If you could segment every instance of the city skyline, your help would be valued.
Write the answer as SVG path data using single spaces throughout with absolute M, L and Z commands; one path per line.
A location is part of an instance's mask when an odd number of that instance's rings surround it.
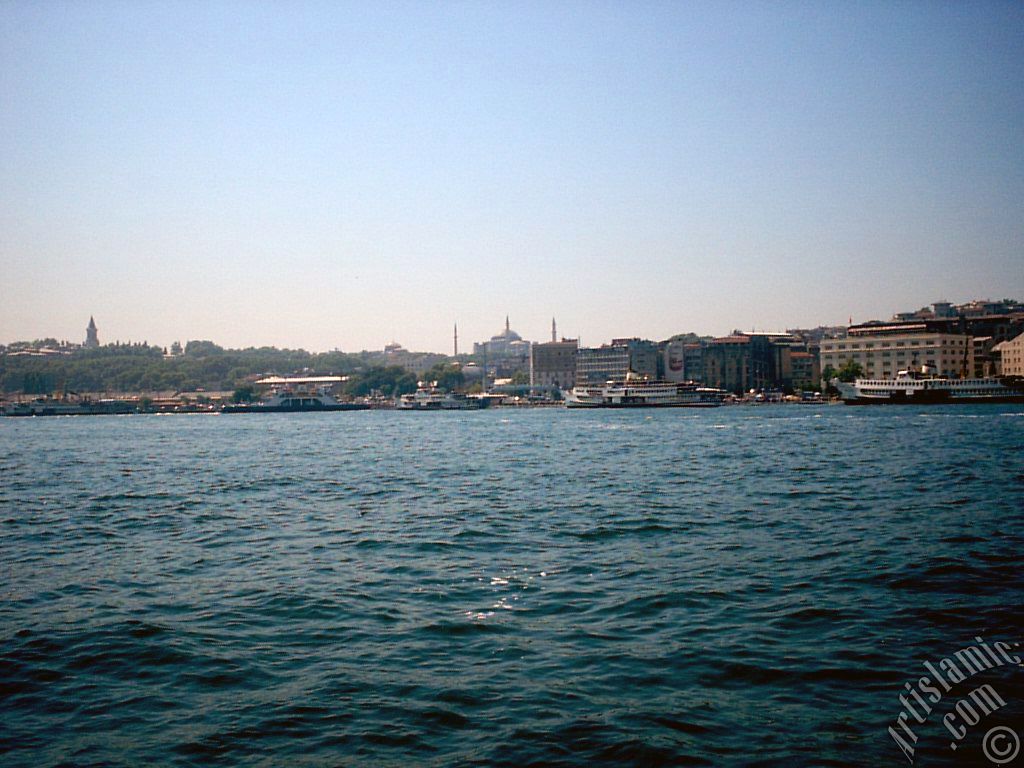
M 4 281 L 0 336 L 5 342 L 50 337 L 81 343 L 87 318 L 95 315 L 101 338 L 169 343 L 206 338 L 228 347 L 262 346 L 357 351 L 397 341 L 410 350 L 450 353 L 455 322 L 464 348 L 497 332 L 506 313 L 524 339 L 547 340 L 553 314 L 561 335 L 596 344 L 624 335 L 660 339 L 686 331 L 715 337 L 737 329 L 777 330 L 880 319 L 933 302 L 1024 296 L 1024 155 L 1019 151 L 1024 102 L 1017 75 L 1024 53 L 1024 8 L 1000 2 L 958 6 L 795 4 L 600 5 L 298 4 L 284 9 L 233 3 L 144 6 L 102 1 L 86 5 L 6 4 L 0 11 L 0 189 L 0 272 Z
M 642 339 L 661 342 L 680 335 L 691 334 L 710 339 L 725 337 L 733 333 L 768 335 L 785 335 L 792 331 L 805 331 L 875 322 L 906 322 L 897 316 L 923 312 L 930 313 L 935 304 L 950 304 L 955 312 L 957 306 L 1008 302 L 1019 306 L 1021 301 L 1010 296 L 997 299 L 975 297 L 965 302 L 947 302 L 943 300 L 928 303 L 918 308 L 905 307 L 894 311 L 883 317 L 858 319 L 855 324 L 852 317 L 841 323 L 814 323 L 802 325 L 789 324 L 772 328 L 741 328 L 734 326 L 721 332 L 702 333 L 689 329 L 676 330 L 671 333 L 659 336 L 645 336 L 627 331 L 596 341 L 582 336 L 557 332 L 557 317 L 552 317 L 548 336 L 535 338 L 520 334 L 511 324 L 510 315 L 506 314 L 503 326 L 498 332 L 467 343 L 463 335 L 460 348 L 458 324 L 454 324 L 449 349 L 453 354 L 442 350 L 413 348 L 394 338 L 376 347 L 364 347 L 360 349 L 345 349 L 339 346 L 322 349 L 303 346 L 285 347 L 315 353 L 338 351 L 346 353 L 377 352 L 396 346 L 411 353 L 471 357 L 477 354 L 473 348 L 502 337 L 512 330 L 512 338 L 521 339 L 531 345 L 551 341 L 575 341 L 580 346 L 604 346 L 618 339 Z M 190 341 L 212 342 L 225 348 L 238 349 L 273 347 L 274 345 L 255 342 L 238 344 L 222 343 L 217 339 L 204 336 L 193 338 L 179 338 L 166 342 L 115 335 L 101 340 L 94 316 L 90 315 L 85 331 L 84 343 L 71 338 L 41 334 L 30 335 L 20 339 L 0 339 L 0 345 L 33 342 L 51 338 L 61 343 L 86 347 L 110 344 L 147 344 L 151 346 L 168 348 L 176 344 L 183 345 Z M 979 313 L 981 308 L 971 307 L 972 314 Z

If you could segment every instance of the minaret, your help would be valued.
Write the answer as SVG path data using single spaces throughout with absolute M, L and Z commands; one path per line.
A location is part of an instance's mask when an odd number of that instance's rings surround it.
M 454 326 L 454 357 L 458 358 L 458 341 L 457 322 Z
M 557 341 L 556 326 L 555 317 L 552 318 L 552 323 L 551 340 L 553 343 Z
M 506 315 L 506 320 L 505 329 L 507 333 L 510 329 L 509 317 L 510 316 Z
M 95 348 L 99 346 L 98 334 L 98 330 L 93 317 L 91 315 L 87 330 L 87 336 L 84 345 L 87 348 Z

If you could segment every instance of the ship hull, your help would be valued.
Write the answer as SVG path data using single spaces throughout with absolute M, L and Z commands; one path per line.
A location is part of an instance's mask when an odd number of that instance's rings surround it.
M 709 408 L 718 407 L 721 403 L 711 402 L 688 402 L 668 403 L 646 402 L 608 403 L 591 403 L 565 400 L 565 407 L 570 408 L 613 409 L 638 408 Z
M 860 406 L 865 405 L 966 405 L 989 404 L 1024 404 L 1024 393 L 1003 395 L 960 397 L 953 396 L 901 397 L 857 397 L 843 400 L 844 404 Z
M 341 411 L 366 410 L 371 408 L 368 404 L 349 403 L 306 405 L 302 406 L 266 405 L 257 404 L 249 405 L 237 405 L 225 406 L 221 412 L 227 414 L 250 413 L 295 413 Z
M 854 383 L 834 382 L 838 388 L 843 402 L 848 405 L 960 405 L 983 404 L 1024 404 L 1024 385 L 1013 382 L 1009 384 L 997 379 L 970 379 L 966 380 L 903 377 L 891 380 L 858 380 Z
M 487 406 L 483 403 L 471 402 L 433 402 L 429 403 L 420 403 L 406 404 L 400 403 L 395 410 L 406 411 L 439 411 L 462 410 L 479 410 Z
M 112 401 L 101 401 L 85 403 L 24 403 L 10 404 L 2 412 L 4 416 L 15 417 L 46 416 L 108 415 L 124 415 L 138 413 L 139 409 L 138 405 L 132 402 Z

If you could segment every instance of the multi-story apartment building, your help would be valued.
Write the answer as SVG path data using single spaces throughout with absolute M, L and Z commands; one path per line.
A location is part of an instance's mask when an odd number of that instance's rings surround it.
M 700 382 L 704 382 L 704 370 L 703 357 L 705 345 L 698 342 L 684 345 L 684 369 L 687 379 L 693 381 Z
M 753 389 L 778 388 L 790 388 L 793 381 L 791 345 L 796 341 L 787 334 L 759 333 L 736 333 L 729 336 L 713 339 L 703 351 L 703 380 L 705 384 L 738 393 Z
M 737 335 L 715 338 L 708 345 L 703 359 L 704 369 L 704 382 L 708 385 L 740 393 L 752 387 L 755 378 L 763 378 L 763 373 L 759 367 L 755 372 L 752 347 L 755 342 L 750 336 Z
M 792 384 L 795 388 L 806 389 L 817 389 L 820 379 L 820 369 L 817 355 L 810 351 L 804 351 L 793 349 L 790 354 L 792 370 Z
M 531 348 L 530 373 L 530 383 L 532 387 L 570 389 L 575 386 L 576 376 L 577 353 L 579 348 L 577 339 L 564 339 L 545 343 L 534 343 Z
M 611 344 L 595 348 L 580 348 L 577 353 L 576 364 L 576 384 L 581 385 L 600 385 L 608 381 L 623 380 L 629 372 L 642 376 L 646 376 L 653 380 L 658 378 L 659 370 L 659 357 L 658 346 L 654 342 L 634 338 L 632 339 L 614 339 Z

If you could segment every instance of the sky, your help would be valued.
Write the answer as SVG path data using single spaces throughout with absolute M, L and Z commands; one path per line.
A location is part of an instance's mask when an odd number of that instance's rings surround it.
M 1024 297 L 1024 5 L 1016 2 L 368 2 L 0 1 L 0 342 L 51 337 L 82 342 L 89 317 L 95 315 L 101 342 L 209 339 L 228 347 L 273 345 L 314 351 L 380 349 L 393 340 L 412 350 L 450 352 L 456 322 L 462 351 L 510 323 L 525 339 L 547 341 L 554 316 L 560 334 L 593 346 L 627 335 L 659 340 L 684 331 L 717 335 L 882 319 L 941 300 Z

